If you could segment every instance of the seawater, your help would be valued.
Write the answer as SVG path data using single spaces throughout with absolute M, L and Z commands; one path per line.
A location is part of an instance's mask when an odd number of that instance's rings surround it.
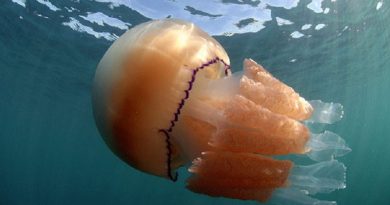
M 141 173 L 126 165 L 111 153 L 99 136 L 92 117 L 90 94 L 91 84 L 97 64 L 112 41 L 133 26 L 152 18 L 174 17 L 193 21 L 216 37 L 229 53 L 234 71 L 242 69 L 242 59 L 249 57 L 259 62 L 277 77 L 293 87 L 307 99 L 321 99 L 325 101 L 343 103 L 345 111 L 344 118 L 339 122 L 326 128 L 341 135 L 353 151 L 339 160 L 347 165 L 347 188 L 327 195 L 319 195 L 321 199 L 336 200 L 339 205 L 380 205 L 390 204 L 390 31 L 390 5 L 388 1 L 342 0 L 215 1 L 157 1 L 156 5 L 151 1 L 118 1 L 112 0 L 82 1 L 2 0 L 0 4 L 0 204 L 207 204 L 258 204 L 254 202 L 209 197 L 192 193 L 184 188 L 184 177 L 176 183 Z M 180 171 L 181 176 L 186 175 L 185 170 Z

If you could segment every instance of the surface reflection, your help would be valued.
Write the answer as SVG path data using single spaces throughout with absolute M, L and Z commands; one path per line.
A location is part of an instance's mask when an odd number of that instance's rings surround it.
M 288 12 L 297 8 L 303 14 L 311 13 L 320 15 L 335 14 L 336 10 L 331 5 L 335 3 L 335 0 L 323 1 L 325 0 L 313 0 L 309 2 L 304 2 L 297 0 L 223 0 L 216 1 L 166 0 L 157 1 L 151 0 L 97 0 L 89 2 L 75 0 L 66 2 L 51 0 L 43 0 L 29 1 L 26 5 L 26 0 L 13 0 L 11 1 L 23 7 L 36 4 L 41 5 L 35 8 L 34 14 L 41 17 L 48 18 L 53 14 L 62 19 L 62 25 L 66 26 L 78 32 L 86 33 L 97 38 L 101 38 L 112 41 L 118 38 L 124 31 L 142 22 L 136 22 L 133 20 L 139 18 L 129 18 L 129 16 L 142 16 L 146 20 L 154 19 L 173 18 L 181 19 L 191 21 L 212 35 L 220 35 L 229 36 L 238 34 L 258 32 L 266 27 L 268 23 L 275 23 L 279 26 L 285 26 L 294 25 L 298 29 L 289 32 L 291 38 L 311 37 L 311 35 L 306 35 L 299 30 L 309 29 L 304 24 L 296 25 L 289 18 Z M 326 25 L 322 22 L 315 22 L 315 30 L 320 30 Z M 96 7 L 105 7 L 105 11 L 95 11 L 91 8 Z M 383 2 L 379 1 L 376 8 L 380 9 Z M 314 22 L 305 22 L 311 24 Z M 125 12 L 128 16 L 124 16 Z

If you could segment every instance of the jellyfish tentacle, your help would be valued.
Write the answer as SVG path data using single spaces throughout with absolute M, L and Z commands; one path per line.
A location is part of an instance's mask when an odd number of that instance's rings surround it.
M 291 205 L 336 205 L 338 204 L 334 201 L 330 201 L 320 200 L 307 195 L 304 191 L 295 188 L 292 188 L 288 189 L 278 189 L 273 192 L 272 196 L 273 197 L 269 200 L 271 204 L 284 205 L 286 204 Z
M 209 194 L 211 193 L 215 196 L 229 196 L 234 195 L 239 198 L 265 201 L 271 196 L 272 190 L 286 185 L 288 174 L 292 166 L 291 162 L 287 160 L 277 160 L 260 155 L 249 153 L 238 153 L 215 151 L 203 152 L 201 157 L 194 160 L 193 164 L 189 169 L 190 172 L 196 174 L 195 176 L 189 179 L 187 187 L 193 191 Z M 257 195 L 261 192 L 261 197 Z
M 342 189 L 346 187 L 345 180 L 346 182 L 346 175 L 345 177 L 346 168 L 344 164 L 336 160 L 329 160 L 331 161 L 326 161 L 304 166 L 302 165 L 295 165 L 291 171 L 288 179 L 292 187 L 298 188 L 305 191 L 309 194 L 313 195 L 319 193 L 329 193 L 333 191 L 338 189 Z
M 307 118 L 311 114 L 312 109 L 309 103 L 308 103 L 298 95 L 293 94 L 279 91 L 260 82 L 257 82 L 251 79 L 244 75 L 240 82 L 240 93 L 244 96 L 250 99 L 257 104 L 262 106 L 266 108 L 275 113 L 282 114 L 294 119 L 299 120 L 303 120 Z M 293 97 L 290 96 L 293 95 Z M 304 110 L 304 112 L 301 111 Z
M 206 130 L 198 129 L 202 126 L 190 126 L 199 123 L 210 123 L 216 128 L 207 130 L 205 134 L 211 137 L 208 144 L 212 146 L 209 152 L 202 153 L 200 157 L 193 161 L 193 166 L 188 170 L 196 175 L 188 181 L 188 188 L 193 191 L 215 196 L 221 196 L 264 201 L 270 198 L 273 190 L 287 185 L 287 176 L 292 165 L 292 161 L 277 160 L 254 153 L 267 154 L 271 155 L 278 154 L 300 153 L 304 152 L 306 142 L 309 136 L 308 130 L 304 125 L 293 119 L 271 111 L 251 101 L 238 93 L 234 92 L 221 98 L 210 97 L 206 100 L 192 100 L 191 105 L 191 112 L 198 112 L 203 109 L 208 111 L 200 115 L 190 115 L 194 117 L 200 117 L 196 120 L 188 117 L 186 122 L 188 131 L 198 136 Z M 213 119 L 209 119 L 207 112 L 217 113 Z
M 315 161 L 324 161 L 333 160 L 334 158 L 343 156 L 349 153 L 352 150 L 346 144 L 345 140 L 335 133 L 326 130 L 323 133 L 317 134 L 312 133 L 310 139 L 307 144 L 308 150 L 307 156 L 311 159 Z
M 311 159 L 315 161 L 326 161 L 335 159 L 336 157 L 340 157 L 345 155 L 349 153 L 351 149 L 346 143 L 344 139 L 337 134 L 327 130 L 323 130 L 326 124 L 331 124 L 342 119 L 344 113 L 342 104 L 336 103 L 331 103 L 323 102 L 320 100 L 313 100 L 308 102 L 310 103 L 314 109 L 312 116 L 304 122 L 311 131 L 311 135 L 310 139 L 307 144 L 307 148 L 308 152 L 306 155 Z
M 291 201 L 297 204 L 335 204 L 335 202 L 318 200 L 310 197 L 305 192 L 312 194 L 319 192 L 332 191 L 336 188 L 343 188 L 343 182 L 342 177 L 345 172 L 345 167 L 340 163 L 336 161 L 318 163 L 310 166 L 298 166 L 282 171 L 288 175 L 288 180 L 280 176 L 276 176 L 271 183 L 264 182 L 265 178 L 272 176 L 273 165 L 262 162 L 259 158 L 268 158 L 278 163 L 282 161 L 269 158 L 273 155 L 304 154 L 314 159 L 328 159 L 345 154 L 349 151 L 343 140 L 337 135 L 328 132 L 318 135 L 312 134 L 306 126 L 298 120 L 308 119 L 313 111 L 312 106 L 292 89 L 275 78 L 254 61 L 246 60 L 243 64 L 247 67 L 243 74 L 229 76 L 228 78 L 215 80 L 209 84 L 208 90 L 192 99 L 186 114 L 190 113 L 191 117 L 186 116 L 186 123 L 188 131 L 194 135 L 209 138 L 208 147 L 204 145 L 203 150 L 209 150 L 198 157 L 193 163 L 189 170 L 194 176 L 188 180 L 188 188 L 193 191 L 207 194 L 213 196 L 221 196 L 264 201 L 268 200 L 273 192 L 285 193 L 287 198 L 280 197 L 277 201 Z M 332 109 L 326 104 L 321 104 L 324 109 Z M 310 179 L 314 182 L 319 181 L 325 185 L 321 186 L 317 183 L 311 183 Z M 242 166 L 249 161 L 252 167 Z M 300 182 L 300 177 L 305 180 Z M 203 130 L 202 127 L 210 127 Z M 254 155 L 257 159 L 251 159 Z M 252 177 L 251 173 L 256 173 Z M 231 85 L 227 82 L 235 84 Z
M 306 143 L 310 135 L 309 130 L 302 124 L 297 121 L 281 115 L 273 113 L 266 109 L 254 103 L 242 96 L 237 95 L 227 102 L 214 101 L 206 103 L 202 101 L 197 102 L 191 101 L 191 111 L 196 113 L 187 118 L 185 122 L 188 132 L 196 136 L 205 131 L 199 125 L 197 129 L 193 129 L 193 124 L 205 123 L 216 128 L 209 131 L 208 136 L 209 140 L 208 144 L 216 149 L 237 152 L 245 152 L 269 155 L 292 154 L 301 154 L 307 151 Z M 206 147 L 203 149 L 210 149 Z
M 256 152 L 255 153 L 271 155 L 272 154 L 280 154 L 301 153 L 305 152 L 305 145 L 309 137 L 309 131 L 305 126 L 297 121 L 276 113 L 273 113 L 267 109 L 260 106 L 242 96 L 236 95 L 226 106 L 224 112 L 225 119 L 230 123 L 241 128 L 237 128 L 232 126 L 222 126 L 220 130 L 212 138 L 214 144 L 222 148 L 225 147 L 230 147 L 242 148 L 238 151 Z
M 313 100 L 309 102 L 314 109 L 312 116 L 308 119 L 307 118 L 306 122 L 313 123 L 315 123 L 332 124 L 342 119 L 343 115 L 344 115 L 343 106 L 339 103 L 335 103 L 331 102 L 329 103 L 323 102 L 320 100 Z
M 231 127 L 233 128 L 229 128 L 219 129 L 217 132 L 212 138 L 210 142 L 210 145 L 218 149 L 227 150 L 234 152 L 250 152 L 268 155 L 297 154 L 305 152 L 304 144 L 305 140 L 299 139 L 286 139 L 280 136 L 273 137 L 262 132 L 258 130 L 245 130 L 248 128 Z
M 265 102 L 266 106 L 264 104 L 256 102 L 256 98 L 263 93 L 253 83 L 261 84 L 256 82 L 245 75 L 236 75 L 234 74 L 224 79 L 212 80 L 204 93 L 191 100 L 191 105 L 189 105 L 190 115 L 214 125 L 217 129 L 217 133 L 210 133 L 210 140 L 209 144 L 220 149 L 238 152 L 251 152 L 268 155 L 277 154 L 289 154 L 293 153 L 300 154 L 304 153 L 308 150 L 305 145 L 309 137 L 310 132 L 303 124 L 287 115 L 279 112 L 275 112 L 267 106 L 273 104 L 286 105 L 285 101 L 290 101 L 290 104 L 302 104 L 298 110 L 302 110 L 301 107 L 309 106 L 304 112 L 309 115 L 312 111 L 310 105 L 290 88 L 272 77 L 269 77 L 265 80 L 276 82 L 280 88 L 278 92 L 271 88 L 265 87 L 269 98 L 275 98 L 276 101 Z M 260 72 L 268 74 L 263 68 L 247 59 L 244 63 L 251 72 L 247 75 L 254 75 Z M 287 111 L 295 107 L 289 106 L 285 106 Z M 291 95 L 299 97 L 290 98 Z M 267 100 L 267 95 L 262 99 Z M 198 132 L 194 129 L 192 132 Z
M 322 162 L 311 165 L 305 166 L 294 165 L 290 172 L 288 180 L 290 185 L 289 187 L 280 188 L 274 191 L 271 199 L 270 200 L 271 203 L 281 205 L 285 204 L 300 205 L 336 205 L 336 201 L 324 201 L 310 197 L 318 193 L 329 193 L 337 189 L 342 189 L 346 187 L 345 180 L 345 176 L 346 168 L 344 164 L 335 160 Z
M 244 74 L 255 81 L 263 83 L 263 84 L 272 88 L 275 90 L 289 94 L 293 96 L 299 95 L 294 91 L 294 89 L 287 85 L 282 82 L 276 78 L 270 73 L 262 66 L 251 59 L 245 59 L 244 62 Z
M 296 92 L 290 87 L 277 79 L 273 76 L 260 65 L 249 59 L 244 59 L 244 76 L 240 83 L 240 90 L 241 94 L 258 104 L 276 113 L 282 114 L 297 120 L 304 120 L 310 117 L 313 111 L 312 106 Z

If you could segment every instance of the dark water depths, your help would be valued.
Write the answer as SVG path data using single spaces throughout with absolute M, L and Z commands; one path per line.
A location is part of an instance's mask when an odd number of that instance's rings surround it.
M 351 153 L 340 159 L 348 168 L 346 189 L 318 197 L 329 200 L 337 200 L 339 205 L 390 204 L 390 35 L 390 6 L 388 1 L 346 0 L 323 0 L 319 7 L 307 0 L 243 1 L 219 1 L 195 3 L 188 1 L 166 1 L 175 6 L 171 8 L 165 4 L 155 6 L 149 1 L 69 1 L 17 0 L 1 0 L 0 5 L 0 204 L 257 204 L 252 202 L 213 198 L 192 193 L 185 189 L 183 180 L 175 184 L 163 179 L 141 173 L 127 166 L 112 154 L 100 138 L 93 120 L 90 99 L 91 84 L 96 66 L 105 51 L 116 37 L 121 35 L 127 28 L 152 18 L 171 16 L 194 21 L 217 38 L 229 53 L 234 70 L 240 70 L 243 58 L 248 57 L 260 62 L 276 76 L 295 88 L 306 98 L 343 103 L 345 111 L 344 119 L 328 128 L 344 137 L 352 149 Z M 234 23 L 244 19 L 241 31 Z M 219 14 L 222 20 L 214 20 Z

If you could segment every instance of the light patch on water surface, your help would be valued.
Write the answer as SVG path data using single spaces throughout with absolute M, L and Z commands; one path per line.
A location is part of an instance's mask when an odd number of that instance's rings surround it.
M 316 13 L 321 13 L 323 12 L 322 5 L 322 1 L 324 0 L 312 0 L 312 2 L 307 5 L 307 9 L 308 8 L 312 10 Z
M 270 6 L 277 7 L 281 7 L 286 9 L 290 9 L 296 7 L 298 5 L 299 1 L 300 0 L 264 0 L 261 2 L 263 2 Z
M 172 18 L 176 18 L 191 21 L 212 35 L 230 35 L 240 33 L 258 32 L 265 27 L 264 23 L 272 20 L 271 11 L 265 2 L 260 2 L 256 6 L 245 4 L 222 3 L 218 1 L 208 1 L 207 4 L 202 1 L 182 0 L 184 1 L 165 1 L 143 0 L 126 1 L 124 0 L 96 0 L 99 2 L 111 3 L 112 6 L 117 6 L 122 5 L 131 8 L 147 18 L 156 19 L 166 18 L 168 15 Z M 243 25 L 242 22 L 251 22 Z
M 71 28 L 76 31 L 81 32 L 83 32 L 94 36 L 97 38 L 104 38 L 111 41 L 115 40 L 119 37 L 114 34 L 113 34 L 106 32 L 97 32 L 90 27 L 86 26 L 82 24 L 76 19 L 71 17 L 69 22 L 66 22 L 62 23 L 62 24 Z
M 319 30 L 325 27 L 327 25 L 323 24 L 318 24 L 315 26 L 315 30 Z
M 48 7 L 50 10 L 55 11 L 61 10 L 61 9 L 53 5 L 50 1 L 46 0 L 36 0 L 37 2 L 42 4 Z
M 289 25 L 293 24 L 293 22 L 289 20 L 278 17 L 276 17 L 277 25 L 280 26 L 285 25 Z
M 126 0 L 94 0 L 97 2 L 106 3 L 110 3 L 111 7 L 111 8 L 118 7 L 121 5 L 128 6 L 132 5 L 131 4 L 131 2 Z
M 11 1 L 23 7 L 26 7 L 25 2 L 26 4 L 26 0 L 13 0 Z
M 305 30 L 310 29 L 312 25 L 310 24 L 304 24 L 301 28 L 301 30 Z
M 37 13 L 36 15 L 39 17 L 46 18 L 44 19 L 48 19 L 50 18 L 41 14 Z
M 68 12 L 72 12 L 78 10 L 72 7 L 68 8 L 69 7 L 64 7 Z
M 376 10 L 379 10 L 383 5 L 383 1 L 379 1 L 376 6 Z
M 347 26 L 346 26 L 341 30 L 343 31 L 339 32 L 337 36 L 341 36 L 342 34 L 343 33 L 350 28 Z
M 104 26 L 104 24 L 114 27 L 124 30 L 128 30 L 131 25 L 130 23 L 127 23 L 120 20 L 116 18 L 110 17 L 100 12 L 95 13 L 87 12 L 89 13 L 85 16 L 80 15 L 80 17 L 92 23 L 95 23 L 101 26 Z
M 176 18 L 193 21 L 193 22 L 212 35 L 231 35 L 239 33 L 257 32 L 264 28 L 264 23 L 272 20 L 271 11 L 267 6 L 276 7 L 281 7 L 287 9 L 295 8 L 298 4 L 299 0 L 276 0 L 254 1 L 259 3 L 255 5 L 244 4 L 223 3 L 216 1 L 210 1 L 206 4 L 200 1 L 192 1 L 188 0 L 178 1 L 168 1 L 138 0 L 131 1 L 119 0 L 95 0 L 98 2 L 110 3 L 110 7 L 126 6 L 138 12 L 147 18 L 156 19 L 166 18 L 168 15 L 172 18 Z M 243 25 L 239 22 L 247 21 L 251 19 L 251 23 Z
M 131 28 L 133 24 L 129 22 L 129 18 L 124 18 L 118 13 L 117 9 L 127 11 L 130 13 L 134 12 L 148 19 L 153 19 L 176 18 L 191 21 L 211 35 L 220 35 L 231 36 L 235 34 L 253 33 L 258 32 L 266 27 L 266 23 L 275 19 L 278 26 L 291 25 L 296 23 L 285 17 L 283 18 L 271 14 L 275 10 L 288 10 L 300 6 L 309 8 L 316 13 L 322 13 L 326 14 L 330 12 L 330 8 L 321 9 L 323 0 L 311 0 L 306 3 L 299 5 L 300 0 L 243 0 L 217 1 L 203 1 L 183 0 L 179 1 L 173 0 L 164 0 L 160 1 L 150 0 L 95 0 L 91 1 L 91 9 L 87 8 L 83 8 L 82 1 L 76 0 L 71 0 L 72 3 L 61 6 L 54 1 L 46 0 L 34 0 L 46 8 L 38 7 L 43 10 L 33 13 L 45 18 L 49 16 L 47 8 L 55 12 L 61 11 L 60 18 L 67 19 L 72 18 L 70 22 L 61 22 L 68 27 L 72 21 L 75 26 L 80 24 L 80 28 L 86 25 L 92 27 L 85 28 L 83 32 L 106 39 L 111 40 L 122 33 L 117 29 L 124 30 Z M 15 3 L 24 7 L 26 6 L 26 0 L 11 0 Z M 301 31 L 314 27 L 308 23 L 301 27 Z M 92 10 L 94 5 L 105 7 L 105 10 Z M 299 38 L 304 34 L 297 33 L 293 33 L 294 38 Z M 376 0 L 380 1 L 377 7 L 381 7 L 383 0 Z M 85 20 L 95 25 L 91 25 L 83 21 Z M 317 31 L 323 27 L 317 27 Z M 305 36 L 310 37 L 307 33 Z
M 305 35 L 303 34 L 302 33 L 298 31 L 295 31 L 293 32 L 289 35 L 293 38 L 297 38 L 295 39 L 303 37 Z
M 323 13 L 326 14 L 328 14 L 330 10 L 329 8 L 325 8 Z

